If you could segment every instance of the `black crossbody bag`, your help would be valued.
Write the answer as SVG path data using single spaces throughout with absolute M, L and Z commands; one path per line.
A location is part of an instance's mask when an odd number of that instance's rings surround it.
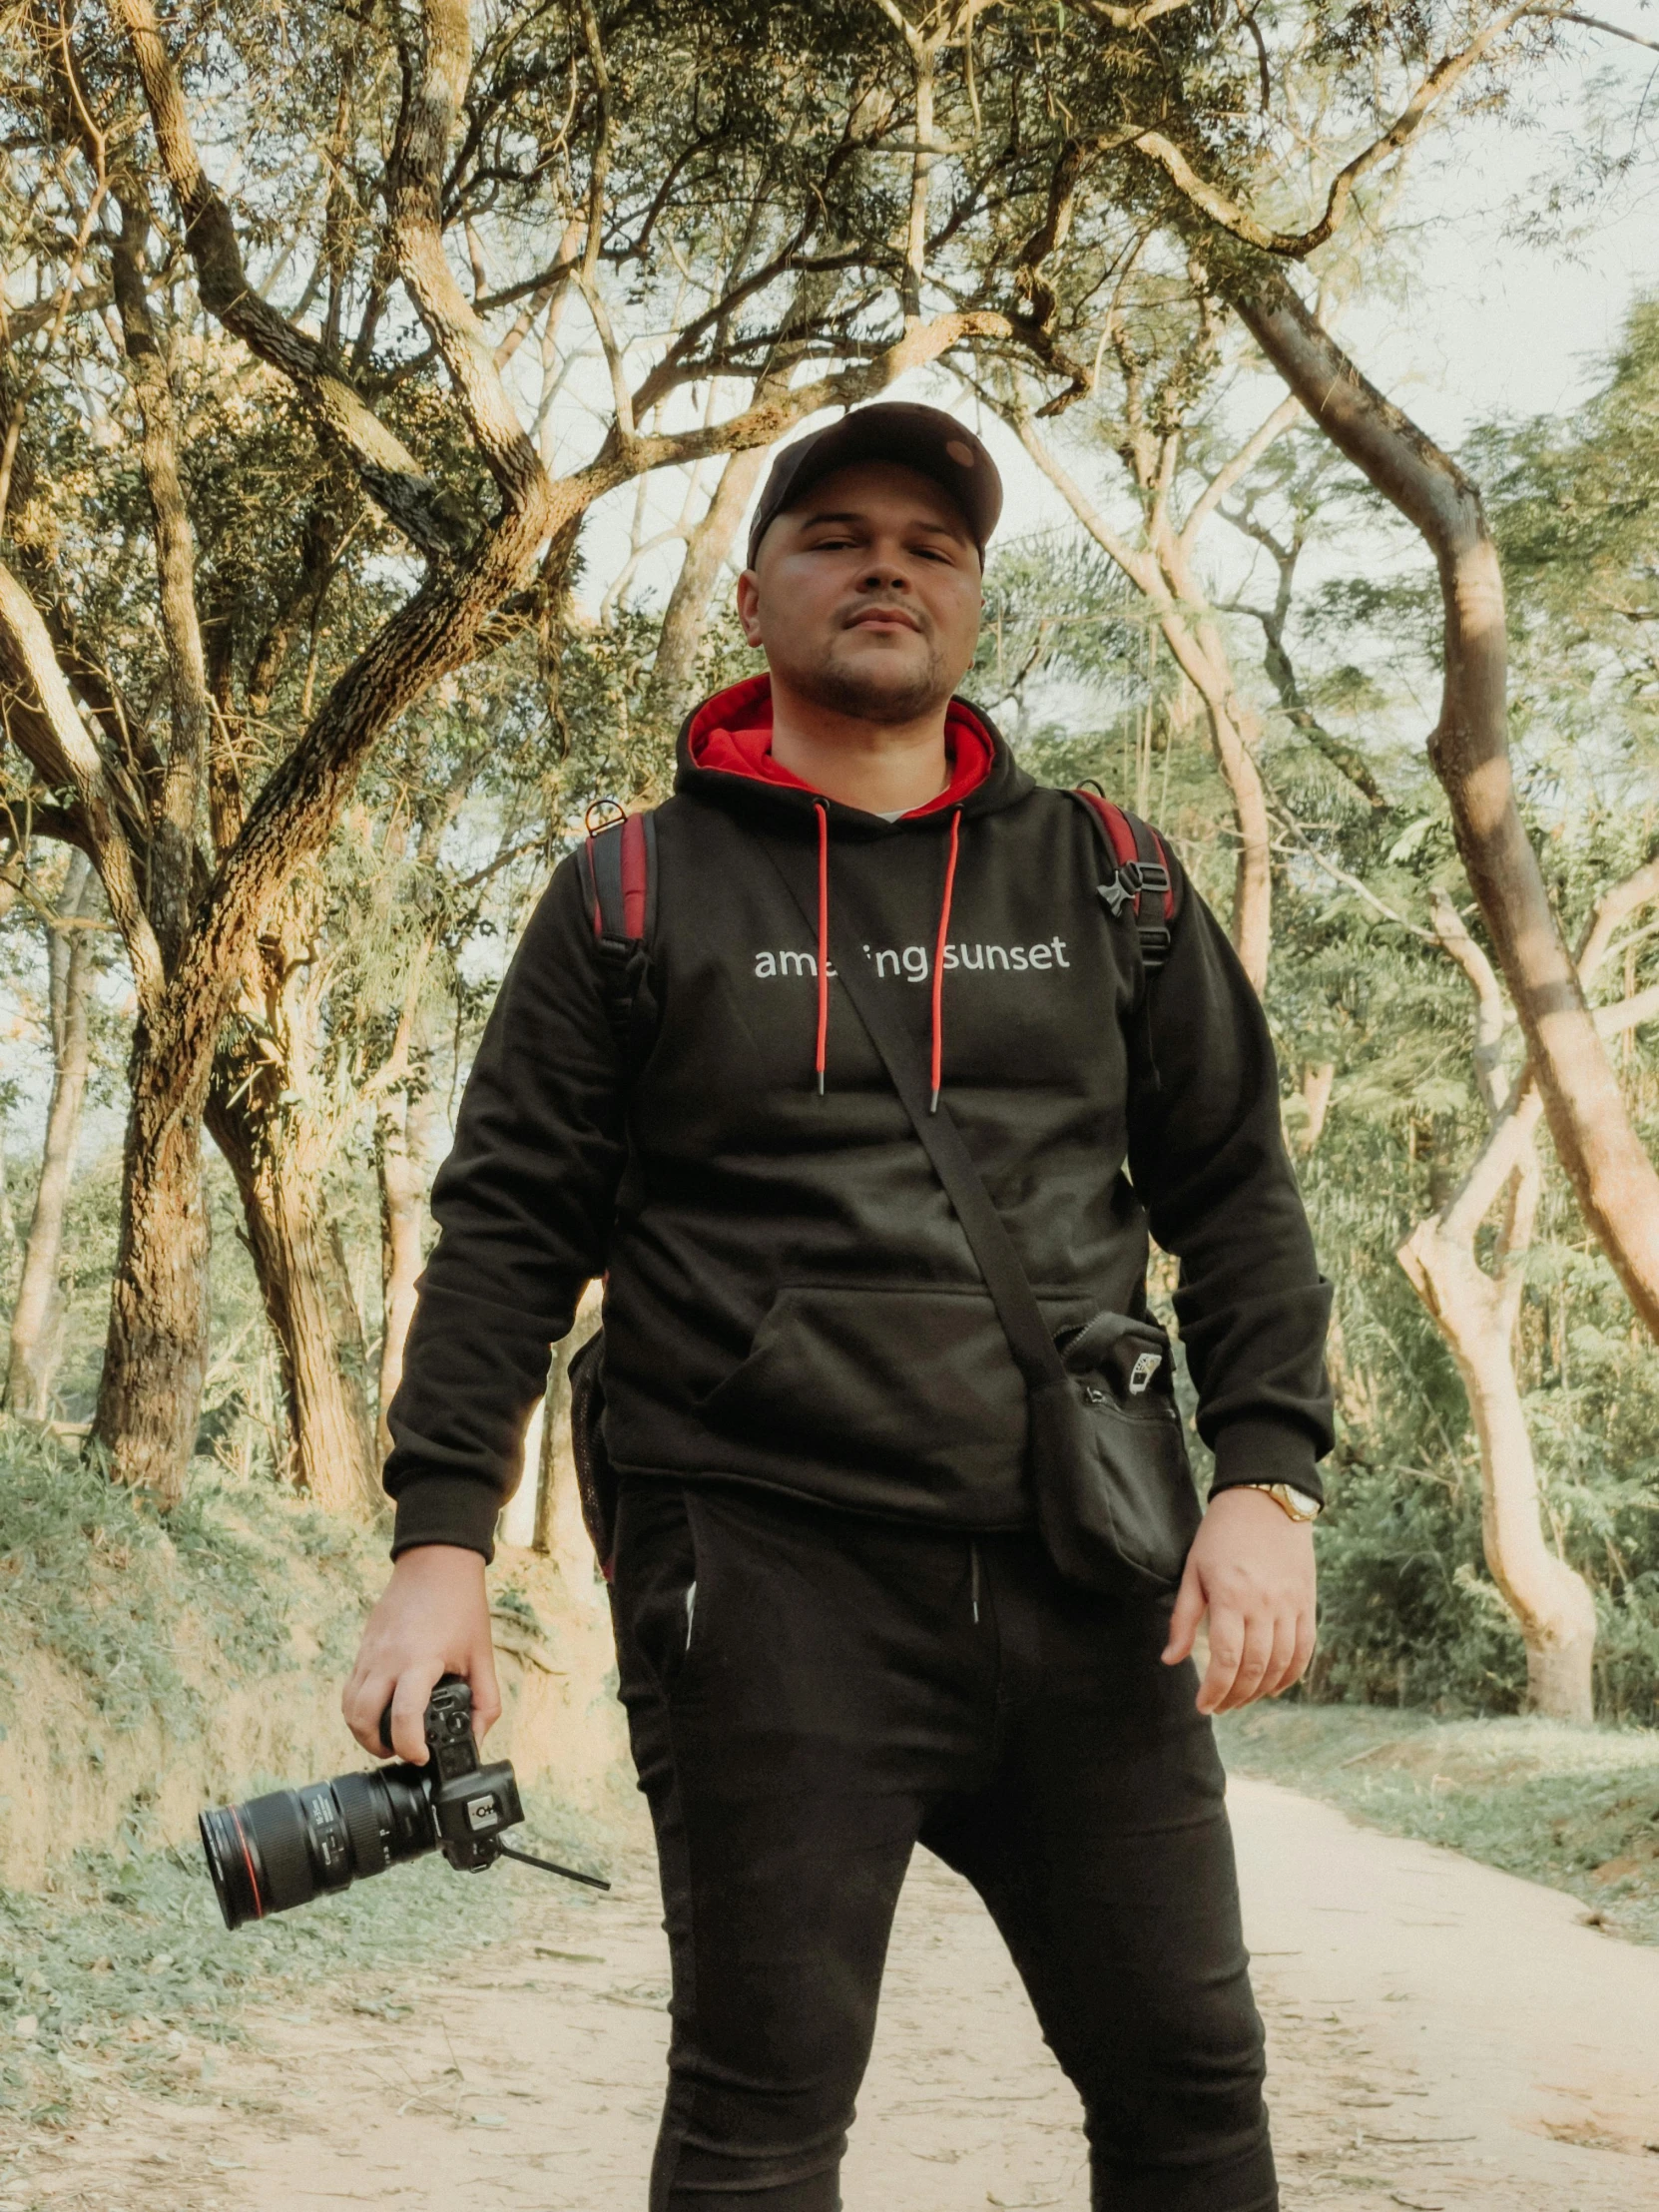
M 1026 1385 L 1029 1409 L 1028 1462 L 1042 1540 L 1057 1569 L 1071 1581 L 1114 1594 L 1164 1595 L 1176 1588 L 1202 1515 L 1174 1393 L 1171 1339 L 1154 1322 L 1105 1311 L 1057 1341 L 1049 1329 L 1009 1234 L 945 1102 L 932 1109 L 916 1068 L 914 1047 L 871 978 L 848 964 L 835 972 L 872 1042 L 959 1221 Z

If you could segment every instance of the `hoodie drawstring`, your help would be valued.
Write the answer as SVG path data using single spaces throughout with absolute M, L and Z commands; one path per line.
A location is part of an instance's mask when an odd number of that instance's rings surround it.
M 961 809 L 959 805 L 952 812 L 947 861 L 933 961 L 931 1019 L 930 1112 L 936 1114 L 941 1093 L 943 1029 L 942 1020 L 942 985 L 946 944 L 958 854 Z
M 819 874 L 817 984 L 818 1011 L 816 1055 L 817 1090 L 820 1096 L 825 1094 L 829 1013 L 830 956 L 829 937 L 829 829 L 827 809 L 822 802 L 815 802 L 819 833 Z
M 818 912 L 816 1082 L 819 1095 L 825 1095 L 830 1001 L 829 854 L 829 824 L 827 808 L 821 800 L 813 801 L 818 825 Z M 942 1084 L 943 1023 L 942 1016 L 942 979 L 958 857 L 961 809 L 959 805 L 952 810 L 944 882 L 932 966 L 931 1009 L 930 1113 L 938 1110 Z

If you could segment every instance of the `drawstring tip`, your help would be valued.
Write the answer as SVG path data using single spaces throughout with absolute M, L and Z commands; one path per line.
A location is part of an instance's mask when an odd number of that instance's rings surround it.
M 929 1108 L 929 1114 L 937 1114 L 941 1093 L 939 1087 L 934 1087 L 931 1092 Z
M 824 1069 L 819 1069 L 816 1076 L 816 1087 L 818 1095 L 822 1097 L 826 1092 L 826 1079 Z

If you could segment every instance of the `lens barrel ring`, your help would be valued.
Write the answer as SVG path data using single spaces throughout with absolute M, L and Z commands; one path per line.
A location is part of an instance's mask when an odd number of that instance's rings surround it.
M 392 1863 L 390 1840 L 383 1815 L 387 1794 L 380 1776 L 372 1772 L 345 1774 L 335 1778 L 332 1787 L 349 1843 L 354 1879 L 386 1871 Z

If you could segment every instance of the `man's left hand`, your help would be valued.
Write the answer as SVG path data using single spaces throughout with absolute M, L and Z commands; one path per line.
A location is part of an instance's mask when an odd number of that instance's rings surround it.
M 1164 1663 L 1175 1666 L 1190 1656 L 1201 1619 L 1209 1613 L 1209 1664 L 1196 1702 L 1206 1715 L 1231 1710 L 1286 1690 L 1303 1675 L 1313 1654 L 1316 1632 L 1316 1579 L 1312 1526 L 1295 1521 L 1263 1491 L 1234 1487 L 1214 1496 L 1191 1550 L 1173 1612 Z

